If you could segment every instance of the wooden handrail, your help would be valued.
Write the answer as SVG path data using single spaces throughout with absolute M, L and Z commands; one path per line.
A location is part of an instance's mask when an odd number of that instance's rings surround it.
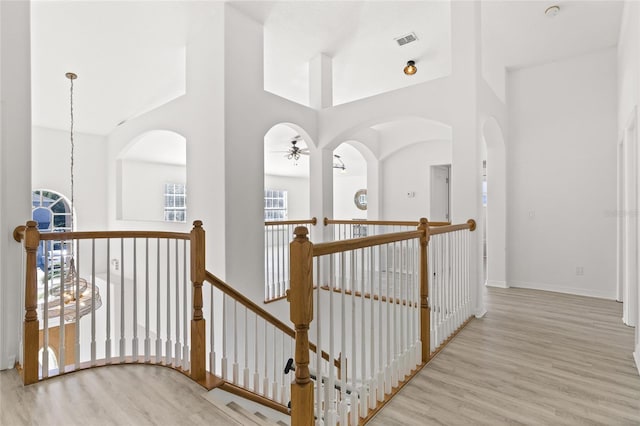
M 413 226 L 418 227 L 421 223 L 418 221 L 395 221 L 373 220 L 360 219 L 346 220 L 341 220 L 329 219 L 325 217 L 324 220 L 324 225 L 327 226 L 330 224 L 348 224 L 371 225 L 377 225 L 400 226 Z M 429 226 L 435 227 L 436 226 L 442 226 L 451 225 L 451 222 L 429 222 Z
M 311 224 L 315 226 L 317 223 L 317 218 L 314 217 L 310 219 L 298 220 L 274 221 L 265 221 L 264 224 L 265 226 L 284 225 L 288 225 Z
M 167 232 L 155 231 L 100 231 L 96 232 L 92 231 L 83 231 L 79 232 L 48 232 L 40 234 L 40 240 L 58 241 L 63 240 L 97 239 L 126 238 L 151 238 L 187 240 L 191 238 L 190 233 Z
M 284 333 L 292 338 L 295 338 L 295 331 L 290 327 L 243 295 L 216 276 L 206 270 L 205 280 L 247 308 Z M 329 354 L 322 350 L 321 354 L 323 359 L 330 361 Z M 317 348 L 315 344 L 310 343 L 310 349 L 315 353 L 317 353 Z M 335 367 L 340 368 L 340 362 L 336 358 L 333 362 Z
M 432 235 L 447 233 L 456 231 L 461 230 L 469 229 L 472 233 L 476 228 L 476 222 L 472 219 L 468 219 L 467 223 L 454 225 L 443 226 L 434 228 L 429 230 L 429 234 Z
M 313 247 L 313 256 L 315 257 L 348 251 L 380 245 L 413 239 L 420 238 L 424 235 L 423 231 L 418 230 L 416 231 L 410 231 L 388 234 L 345 240 L 323 243 L 315 244 Z

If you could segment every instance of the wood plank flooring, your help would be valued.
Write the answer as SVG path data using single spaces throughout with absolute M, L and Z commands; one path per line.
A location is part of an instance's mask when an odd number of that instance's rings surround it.
M 516 424 L 539 425 L 640 425 L 640 377 L 632 359 L 634 329 L 624 326 L 621 321 L 622 305 L 613 301 L 524 289 L 489 289 L 487 293 L 487 315 L 482 319 L 474 320 L 391 401 L 369 424 L 374 425 L 489 425 Z
M 492 425 L 515 424 L 542 425 L 640 425 L 640 379 L 632 359 L 633 329 L 621 324 L 621 304 L 611 301 L 522 289 L 489 289 L 487 296 L 488 315 L 472 322 L 372 420 L 371 425 Z M 203 398 L 206 391 L 179 373 L 166 368 L 150 366 L 111 366 L 72 374 L 26 387 L 22 386 L 15 370 L 0 372 L 0 425 L 236 425 L 244 423 L 219 409 Z

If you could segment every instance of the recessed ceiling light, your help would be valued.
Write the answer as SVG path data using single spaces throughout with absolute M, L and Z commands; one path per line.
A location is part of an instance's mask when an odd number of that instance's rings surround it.
M 558 5 L 554 5 L 549 7 L 544 12 L 547 17 L 554 17 L 558 15 L 560 10 L 560 8 Z

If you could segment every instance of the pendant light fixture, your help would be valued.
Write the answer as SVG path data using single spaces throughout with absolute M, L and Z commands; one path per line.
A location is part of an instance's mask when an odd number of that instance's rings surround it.
M 98 287 L 79 276 L 75 263 L 75 248 L 73 243 L 70 244 L 69 265 L 65 264 L 67 258 L 62 240 L 60 246 L 60 269 L 65 272 L 57 274 L 54 268 L 50 277 L 51 281 L 49 289 L 48 314 L 49 318 L 64 317 L 64 322 L 74 322 L 93 310 L 97 310 L 102 304 Z M 77 77 L 76 73 L 69 72 L 64 75 L 70 80 L 70 182 L 71 186 L 70 201 L 70 217 L 69 228 L 73 233 L 74 199 L 74 157 L 75 153 L 74 124 L 73 83 Z

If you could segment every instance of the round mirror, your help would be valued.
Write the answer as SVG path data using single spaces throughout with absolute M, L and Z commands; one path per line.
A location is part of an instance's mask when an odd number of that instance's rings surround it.
M 367 190 L 365 189 L 359 189 L 355 194 L 354 198 L 354 202 L 357 208 L 361 210 L 366 210 L 367 208 Z

